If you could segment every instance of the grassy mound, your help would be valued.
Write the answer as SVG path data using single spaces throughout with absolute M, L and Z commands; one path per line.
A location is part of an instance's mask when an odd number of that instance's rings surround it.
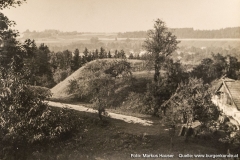
M 102 59 L 100 60 L 95 60 L 90 62 L 86 64 L 82 67 L 80 68 L 64 80 L 51 89 L 52 94 L 53 94 L 51 99 L 54 100 L 61 100 L 66 101 L 71 99 L 72 97 L 73 99 L 73 95 L 69 94 L 68 91 L 69 84 L 71 80 L 79 80 L 77 79 L 81 78 L 82 74 L 88 67 L 93 65 L 98 61 L 108 61 L 110 62 L 115 60 L 117 59 Z M 153 77 L 152 76 L 153 72 L 144 71 L 144 61 L 140 60 L 127 60 L 131 65 L 134 77 L 139 78 Z

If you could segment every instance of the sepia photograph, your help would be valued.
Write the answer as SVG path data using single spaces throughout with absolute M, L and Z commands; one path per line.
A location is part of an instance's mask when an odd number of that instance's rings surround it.
M 240 160 L 240 0 L 0 0 L 0 160 L 146 160 L 210 159 L 227 160 Z

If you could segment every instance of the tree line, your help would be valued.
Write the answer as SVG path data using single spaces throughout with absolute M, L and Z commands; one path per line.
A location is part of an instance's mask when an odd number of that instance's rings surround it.
M 240 38 L 240 27 L 228 27 L 230 28 L 226 28 L 214 30 L 195 30 L 192 28 L 174 28 L 168 29 L 173 33 L 180 39 L 183 38 L 214 38 Z M 146 38 L 147 36 L 147 31 L 137 31 L 133 32 L 130 32 L 118 33 L 118 37 L 121 38 Z
M 174 28 L 168 29 L 173 33 L 179 38 L 240 38 L 240 27 L 227 27 L 229 28 L 224 28 L 212 30 L 196 30 L 192 28 Z M 55 38 L 59 36 L 72 36 L 81 35 L 85 33 L 83 32 L 79 32 L 75 31 L 69 32 L 62 32 L 58 30 L 52 30 L 36 31 L 32 31 L 26 30 L 23 34 L 25 39 L 30 38 Z M 134 31 L 132 32 L 118 32 L 116 38 L 147 38 L 147 31 Z
M 23 38 L 26 39 L 30 39 L 35 38 L 33 39 L 40 38 L 55 38 L 59 36 L 73 36 L 80 35 L 83 33 L 75 31 L 69 32 L 62 32 L 58 30 L 45 30 L 40 32 L 33 30 L 35 31 L 30 31 L 28 28 L 27 30 L 23 32 Z
M 14 38 L 18 35 L 12 33 L 12 40 L 4 41 L 3 47 L 1 48 L 2 52 L 1 63 L 5 68 L 10 68 L 9 64 L 14 56 L 16 65 L 17 65 L 16 69 L 24 68 L 25 70 L 29 72 L 26 78 L 28 78 L 31 85 L 35 85 L 40 86 L 51 88 L 52 87 L 67 77 L 72 73 L 81 67 L 85 64 L 89 62 L 97 59 L 112 58 L 119 58 L 123 59 L 127 58 L 124 49 L 116 50 L 112 53 L 106 50 L 102 46 L 100 49 L 90 50 L 86 48 L 81 52 L 77 47 L 73 52 L 69 50 L 60 51 L 56 52 L 51 51 L 47 45 L 41 43 L 38 47 L 34 40 L 27 39 L 23 43 L 20 50 L 15 46 L 21 44 Z M 132 59 L 134 58 L 139 59 L 141 58 L 138 56 L 134 56 L 131 54 L 129 58 Z M 91 40 L 96 43 L 97 39 Z M 11 53 L 9 53 L 9 49 L 11 49 Z

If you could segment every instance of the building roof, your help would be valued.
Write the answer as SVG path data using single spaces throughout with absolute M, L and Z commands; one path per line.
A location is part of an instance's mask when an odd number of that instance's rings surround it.
M 222 87 L 223 85 L 225 90 L 226 88 L 226 91 L 231 95 L 229 95 L 233 101 L 238 110 L 240 110 L 240 82 L 239 80 L 235 80 L 227 78 L 223 78 L 220 80 L 222 80 L 221 84 L 218 88 L 216 92 L 221 91 L 222 91 L 223 88 Z
M 227 87 L 228 87 L 228 89 L 236 106 L 238 109 L 239 111 L 240 109 L 240 81 L 237 81 L 233 82 L 225 82 Z

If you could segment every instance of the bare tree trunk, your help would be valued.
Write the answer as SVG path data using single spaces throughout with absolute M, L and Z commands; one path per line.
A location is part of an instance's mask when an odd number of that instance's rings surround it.
M 172 150 L 174 145 L 173 141 L 173 137 L 171 137 L 170 140 L 170 153 Z
M 173 138 L 175 135 L 175 133 L 176 129 L 174 125 L 173 128 L 172 126 L 169 130 L 170 142 L 170 153 L 172 150 L 174 145 Z

